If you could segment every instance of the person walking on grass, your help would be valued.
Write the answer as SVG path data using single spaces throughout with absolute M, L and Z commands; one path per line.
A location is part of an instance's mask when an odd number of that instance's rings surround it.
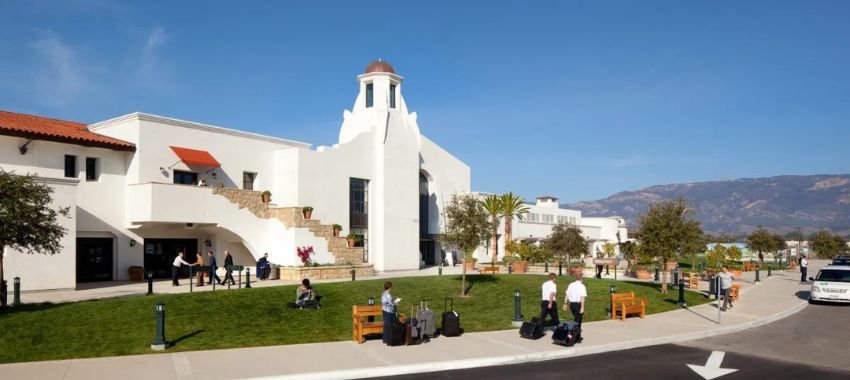
M 553 273 L 549 273 L 548 277 L 548 281 L 544 282 L 542 286 L 540 323 L 546 326 L 546 319 L 547 315 L 551 317 L 552 324 L 556 326 L 559 325 L 558 310 L 557 312 L 556 300 L 557 286 L 555 281 L 557 276 Z
M 583 339 L 581 335 L 581 326 L 585 309 L 587 294 L 586 286 L 582 282 L 582 273 L 577 273 L 575 278 L 577 279 L 567 287 L 563 310 L 565 311 L 569 308 L 577 325 L 576 343 L 581 343 Z
M 731 297 L 730 298 L 733 277 L 726 266 L 723 266 L 722 271 L 718 276 L 720 277 L 720 285 L 724 300 L 723 304 L 720 310 L 723 311 L 727 311 L 727 305 L 729 309 L 733 307 Z

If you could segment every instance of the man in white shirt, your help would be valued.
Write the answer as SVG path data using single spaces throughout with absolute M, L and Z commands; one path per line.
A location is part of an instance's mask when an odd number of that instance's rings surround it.
M 585 286 L 582 282 L 582 274 L 577 274 L 574 282 L 569 285 L 566 291 L 566 295 L 563 308 L 565 312 L 569 308 L 574 317 L 574 321 L 577 323 L 577 333 L 576 342 L 580 344 L 583 339 L 581 336 L 581 325 L 585 307 L 585 302 L 587 295 L 587 291 Z
M 548 277 L 548 281 L 544 282 L 542 286 L 541 314 L 540 319 L 541 324 L 545 325 L 546 317 L 548 314 L 555 326 L 559 325 L 559 321 L 555 297 L 556 299 L 557 287 L 555 282 L 556 276 L 554 273 L 549 273 Z
M 178 277 L 179 271 L 181 266 L 184 265 L 190 266 L 194 266 L 197 264 L 191 264 L 183 259 L 184 254 L 181 250 L 175 258 L 172 268 L 172 286 L 179 286 Z
M 807 269 L 808 263 L 807 259 L 805 255 L 802 255 L 800 261 L 801 280 L 800 281 L 804 283 L 808 282 L 807 277 Z

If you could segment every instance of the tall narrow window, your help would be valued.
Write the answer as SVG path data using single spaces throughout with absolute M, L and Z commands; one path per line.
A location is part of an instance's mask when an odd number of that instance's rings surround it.
M 364 253 L 363 262 L 368 262 L 368 185 L 369 181 L 365 179 L 350 178 L 350 187 L 349 208 L 350 212 L 349 225 L 349 233 L 355 236 L 355 247 L 364 247 Z
M 98 158 L 86 157 L 86 180 L 92 181 L 96 181 L 98 178 Z
M 68 178 L 77 178 L 76 159 L 77 157 L 72 155 L 65 155 L 64 168 L 64 176 Z
M 246 190 L 254 190 L 254 182 L 256 178 L 257 174 L 258 173 L 248 172 L 243 172 L 243 189 Z
M 366 86 L 366 107 L 368 108 L 373 106 L 374 91 L 373 84 L 369 82 Z
M 390 84 L 389 91 L 390 91 L 389 96 L 390 105 L 388 106 L 391 108 L 396 108 L 396 85 L 394 84 Z

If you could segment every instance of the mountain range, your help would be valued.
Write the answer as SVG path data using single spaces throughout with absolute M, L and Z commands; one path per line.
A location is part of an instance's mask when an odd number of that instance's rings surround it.
M 823 228 L 845 236 L 850 234 L 850 175 L 792 175 L 763 178 L 745 178 L 733 180 L 661 185 L 649 187 L 634 191 L 619 192 L 607 198 L 595 201 L 584 201 L 562 207 L 581 210 L 584 216 L 607 216 L 616 215 L 624 217 L 631 228 L 636 228 L 638 216 L 646 211 L 651 204 L 664 200 L 685 198 L 694 209 L 693 217 L 701 221 L 704 231 L 713 234 L 746 234 L 761 225 L 773 232 L 784 234 L 798 229 L 807 234 L 818 231 Z

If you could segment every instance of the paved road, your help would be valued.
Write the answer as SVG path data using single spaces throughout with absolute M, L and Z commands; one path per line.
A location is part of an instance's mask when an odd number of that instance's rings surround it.
M 674 345 L 670 344 L 566 359 L 516 365 L 400 376 L 395 379 L 521 379 L 525 380 L 562 378 L 625 379 L 702 379 L 685 364 L 704 365 L 713 350 L 726 352 L 721 367 L 739 370 L 718 379 L 725 380 L 764 378 L 775 379 L 850 379 L 850 363 L 845 359 L 850 351 L 850 306 L 812 305 L 797 314 L 774 323 L 743 332 Z

